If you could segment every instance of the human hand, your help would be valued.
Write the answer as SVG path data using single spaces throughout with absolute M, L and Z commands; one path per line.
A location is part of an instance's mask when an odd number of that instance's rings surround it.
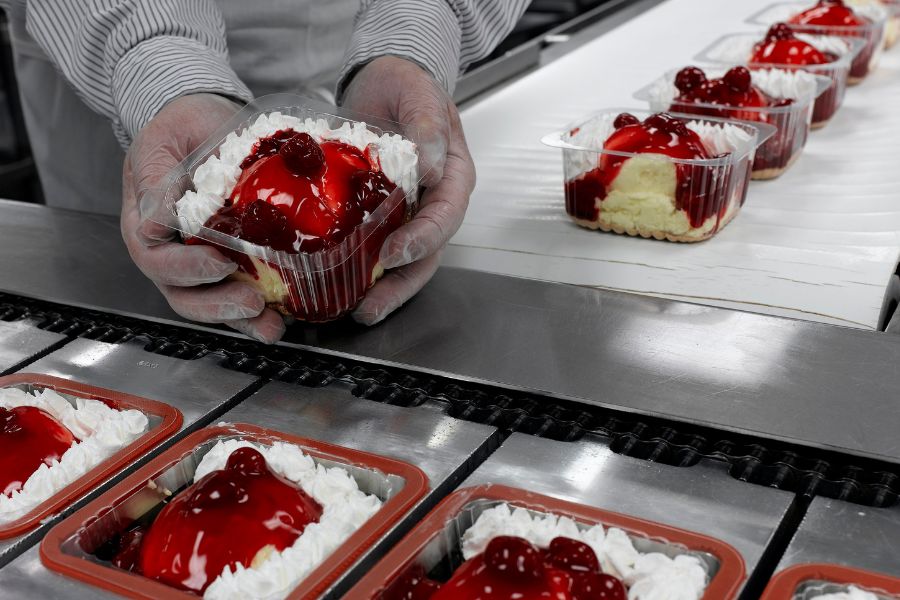
M 424 70 L 411 61 L 386 55 L 376 59 L 364 66 L 354 77 L 346 90 L 343 105 L 355 111 L 410 125 L 419 150 L 420 172 L 431 169 L 422 183 L 426 189 L 422 197 L 419 210 L 412 220 L 388 236 L 381 250 L 380 259 L 383 267 L 390 270 L 376 283 L 353 313 L 354 320 L 367 325 L 378 323 L 418 292 L 430 279 L 438 268 L 441 250 L 461 225 L 475 181 L 475 168 L 467 147 L 457 109 L 447 92 Z
M 273 343 L 283 336 L 285 327 L 282 317 L 274 310 L 266 308 L 262 294 L 247 283 L 221 281 L 237 269 L 237 265 L 213 247 L 205 245 L 183 245 L 177 238 L 178 232 L 151 219 L 164 213 L 161 194 L 150 192 L 161 186 L 163 178 L 237 111 L 239 106 L 223 97 L 212 94 L 192 94 L 171 101 L 139 132 L 128 151 L 123 168 L 123 203 L 120 223 L 122 235 L 132 259 L 144 274 L 155 283 L 170 305 L 179 315 L 195 321 L 225 324 L 265 343 Z

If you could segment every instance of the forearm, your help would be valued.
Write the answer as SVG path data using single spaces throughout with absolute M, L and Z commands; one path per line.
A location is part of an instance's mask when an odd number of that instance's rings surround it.
M 531 0 L 364 0 L 356 21 L 355 28 L 338 84 L 338 99 L 342 97 L 347 82 L 361 66 L 380 56 L 389 55 L 397 56 L 413 61 L 432 74 L 445 89 L 452 92 L 459 74 L 470 64 L 488 55 L 511 30 Z
M 190 93 L 212 92 L 243 100 L 250 99 L 250 92 L 229 66 L 223 18 L 213 0 L 176 0 L 111 2 L 102 0 L 29 0 L 26 15 L 28 32 L 48 55 L 82 100 L 95 111 L 109 118 L 120 143 L 127 147 L 137 132 L 170 100 Z

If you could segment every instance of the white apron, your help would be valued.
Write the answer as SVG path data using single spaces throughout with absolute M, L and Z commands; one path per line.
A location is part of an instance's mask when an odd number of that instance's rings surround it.
M 88 108 L 59 74 L 46 55 L 25 31 L 25 7 L 14 5 L 9 16 L 16 71 L 25 120 L 47 205 L 117 215 L 121 205 L 121 175 L 124 153 L 113 135 L 109 121 Z M 231 66 L 256 96 L 283 91 L 324 94 L 332 91 L 352 30 L 353 18 L 359 7 L 359 0 L 217 0 L 224 15 Z

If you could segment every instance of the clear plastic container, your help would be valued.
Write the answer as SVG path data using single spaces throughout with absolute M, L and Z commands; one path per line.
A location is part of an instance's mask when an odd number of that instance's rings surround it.
M 838 36 L 863 39 L 864 43 L 863 47 L 852 62 L 847 83 L 851 85 L 861 82 L 877 65 L 884 47 L 884 36 L 888 13 L 886 9 L 876 4 L 862 6 L 854 7 L 861 15 L 869 19 L 870 23 L 862 26 L 835 26 L 788 24 L 794 31 L 811 35 Z M 755 25 L 769 26 L 777 22 L 786 22 L 793 16 L 816 5 L 814 0 L 800 0 L 775 3 L 748 18 L 746 22 Z
M 100 400 L 115 410 L 137 410 L 147 415 L 149 426 L 143 435 L 102 462 L 15 521 L 0 524 L 0 540 L 22 535 L 38 527 L 42 521 L 59 512 L 100 485 L 179 430 L 183 418 L 181 412 L 168 404 L 57 377 L 34 373 L 20 373 L 0 378 L 0 388 L 16 388 L 29 393 L 39 389 L 52 389 L 61 395 L 74 406 L 77 398 Z
M 682 113 L 725 118 L 731 118 L 732 111 L 739 111 L 742 120 L 772 124 L 776 129 L 775 133 L 757 149 L 752 168 L 752 179 L 772 179 L 787 170 L 800 155 L 808 137 L 814 101 L 830 87 L 831 81 L 825 77 L 812 75 L 801 71 L 788 71 L 780 74 L 796 81 L 797 95 L 788 97 L 794 101 L 787 106 L 755 107 L 739 107 L 730 105 L 680 101 L 676 99 L 678 92 L 674 85 L 678 70 L 671 70 L 633 95 L 636 99 L 646 101 L 653 111 L 673 111 Z M 774 70 L 765 70 L 752 72 L 753 83 L 767 92 L 767 87 L 762 84 Z M 702 69 L 709 79 L 721 77 L 728 69 L 715 67 Z
M 302 119 L 324 119 L 332 130 L 344 123 L 363 123 L 376 134 L 395 133 L 414 140 L 417 134 L 411 127 L 356 113 L 292 94 L 275 94 L 258 98 L 243 108 L 183 161 L 166 179 L 162 188 L 152 192 L 162 197 L 153 198 L 161 210 L 150 211 L 150 218 L 180 232 L 186 243 L 202 243 L 216 246 L 238 263 L 242 278 L 260 287 L 271 306 L 300 320 L 319 322 L 336 319 L 355 307 L 382 272 L 379 260 L 381 246 L 388 235 L 410 219 L 417 208 L 418 183 L 425 174 L 421 169 L 404 177 L 416 181 L 407 194 L 399 181 L 392 182 L 397 186 L 375 211 L 338 244 L 321 251 L 310 253 L 289 253 L 258 245 L 207 227 L 202 223 L 186 223 L 176 214 L 176 202 L 189 190 L 194 190 L 193 177 L 198 167 L 218 152 L 227 135 L 245 130 L 261 115 L 277 112 Z
M 736 128 L 742 136 L 726 154 L 708 159 L 677 159 L 662 155 L 609 151 L 604 149 L 604 142 L 613 129 L 612 124 L 618 114 L 630 113 L 642 121 L 653 113 L 644 109 L 612 108 L 602 110 L 559 131 L 547 135 L 541 140 L 545 145 L 562 149 L 564 169 L 564 189 L 567 212 L 577 224 L 593 229 L 676 242 L 696 242 L 710 238 L 734 218 L 745 201 L 753 162 L 757 148 L 774 134 L 775 127 L 766 123 L 755 123 L 673 113 L 669 114 L 692 126 L 724 131 L 726 127 Z M 647 181 L 676 177 L 675 191 L 664 190 L 638 189 L 640 195 L 654 194 L 654 213 L 636 208 L 633 212 L 613 211 L 603 205 L 611 198 L 605 185 L 594 182 L 606 176 L 601 165 L 604 160 L 631 159 L 640 157 L 635 175 L 640 187 Z M 583 129 L 595 133 L 588 144 L 573 143 L 570 135 Z
M 816 99 L 813 110 L 811 128 L 816 129 L 824 126 L 831 118 L 842 104 L 845 94 L 852 62 L 865 45 L 865 41 L 858 38 L 839 38 L 832 36 L 812 36 L 800 34 L 801 38 L 822 50 L 838 54 L 838 58 L 834 61 L 817 65 L 791 65 L 779 63 L 768 63 L 748 62 L 755 44 L 764 40 L 766 36 L 766 30 L 755 33 L 742 33 L 728 34 L 719 38 L 697 55 L 695 59 L 701 62 L 726 65 L 745 64 L 751 69 L 774 68 L 785 70 L 799 70 L 831 79 L 831 87 Z
M 900 579 L 887 575 L 841 565 L 831 564 L 806 563 L 793 566 L 779 572 L 771 579 L 762 596 L 762 600 L 812 600 L 827 594 L 834 594 L 848 591 L 851 585 L 863 591 L 874 595 L 879 600 L 900 600 Z
M 707 573 L 707 585 L 702 600 L 728 600 L 735 597 L 746 575 L 744 560 L 735 549 L 721 541 L 699 534 L 507 486 L 490 484 L 458 490 L 449 495 L 435 508 L 344 596 L 344 600 L 386 600 L 398 597 L 399 587 L 414 569 L 438 581 L 445 580 L 463 563 L 461 538 L 484 511 L 502 503 L 527 510 L 534 516 L 556 515 L 571 518 L 579 528 L 586 529 L 598 524 L 623 529 L 629 536 L 635 548 L 642 553 L 657 552 L 672 557 L 687 553 L 699 559 Z
M 41 561 L 50 569 L 106 590 L 132 597 L 151 598 L 181 598 L 188 600 L 197 596 L 171 587 L 161 582 L 118 568 L 102 558 L 104 549 L 112 540 L 137 522 L 149 522 L 155 517 L 164 502 L 190 484 L 203 457 L 218 441 L 234 439 L 247 440 L 266 445 L 281 441 L 297 445 L 317 463 L 329 467 L 337 466 L 348 470 L 363 492 L 377 496 L 383 503 L 380 509 L 316 568 L 312 570 L 288 596 L 293 600 L 318 598 L 369 548 L 394 526 L 428 490 L 427 476 L 418 468 L 401 461 L 278 432 L 248 424 L 232 424 L 206 428 L 189 435 L 49 531 L 40 545 Z

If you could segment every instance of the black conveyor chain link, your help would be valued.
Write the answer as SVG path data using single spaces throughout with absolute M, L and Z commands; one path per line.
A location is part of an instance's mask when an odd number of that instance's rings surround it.
M 453 417 L 556 440 L 573 441 L 589 434 L 605 438 L 616 453 L 686 468 L 705 458 L 727 462 L 731 476 L 740 480 L 812 496 L 818 495 L 881 508 L 895 504 L 900 493 L 900 468 L 892 464 L 649 417 L 637 416 L 597 407 L 449 379 L 283 347 L 268 347 L 248 340 L 71 307 L 0 293 L 0 320 L 11 321 L 27 318 L 43 329 L 71 336 L 119 344 L 140 337 L 148 340 L 145 350 L 190 361 L 213 353 L 223 356 L 222 367 L 313 388 L 339 381 L 351 385 L 355 396 L 394 405 L 417 406 L 429 400 L 444 404 L 446 413 Z

